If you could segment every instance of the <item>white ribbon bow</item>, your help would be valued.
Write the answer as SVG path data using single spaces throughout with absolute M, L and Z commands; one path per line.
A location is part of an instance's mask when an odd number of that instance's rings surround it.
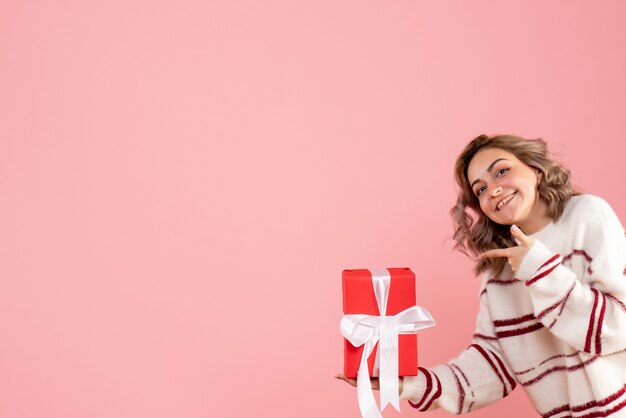
M 393 316 L 386 316 L 386 312 L 391 275 L 387 269 L 370 269 L 372 276 L 375 295 L 379 310 L 380 316 L 357 314 L 344 315 L 340 324 L 341 333 L 353 346 L 358 347 L 364 344 L 364 348 L 357 377 L 357 391 L 359 407 L 363 418 L 382 418 L 381 412 L 390 402 L 396 410 L 400 412 L 398 382 L 398 334 L 414 334 L 419 330 L 434 326 L 435 321 L 427 310 L 418 306 L 411 307 Z M 377 407 L 371 385 L 367 360 L 373 351 L 378 341 L 380 343 L 375 360 L 375 369 L 379 367 L 380 399 L 380 412 Z

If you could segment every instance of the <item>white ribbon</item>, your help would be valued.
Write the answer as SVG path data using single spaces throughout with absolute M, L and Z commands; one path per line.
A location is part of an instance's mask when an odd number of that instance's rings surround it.
M 363 418 L 382 418 L 381 412 L 390 402 L 396 410 L 400 412 L 398 382 L 398 334 L 414 334 L 419 330 L 434 326 L 435 322 L 427 310 L 418 306 L 411 307 L 393 316 L 387 316 L 386 312 L 391 275 L 387 269 L 370 269 L 372 276 L 375 295 L 379 310 L 380 316 L 357 314 L 344 315 L 340 324 L 340 329 L 343 336 L 355 347 L 364 346 L 357 378 L 357 391 L 359 407 Z M 379 369 L 380 397 L 381 406 L 378 410 L 371 385 L 367 360 L 378 342 L 379 344 L 375 360 L 374 373 Z

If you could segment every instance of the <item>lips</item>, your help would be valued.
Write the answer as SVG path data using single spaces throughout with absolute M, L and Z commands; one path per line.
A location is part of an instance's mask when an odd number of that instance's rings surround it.
M 496 211 L 499 211 L 504 207 L 516 196 L 517 192 L 515 192 L 511 194 L 502 199 L 496 206 Z M 505 202 L 502 206 L 501 205 L 502 202 Z

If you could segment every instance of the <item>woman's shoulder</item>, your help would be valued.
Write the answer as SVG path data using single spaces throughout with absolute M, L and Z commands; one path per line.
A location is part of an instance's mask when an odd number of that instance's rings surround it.
M 566 219 L 570 219 L 578 223 L 587 221 L 590 222 L 600 222 L 608 217 L 613 217 L 615 214 L 609 203 L 604 199 L 596 195 L 586 193 L 577 195 L 571 197 L 566 206 L 562 216 Z

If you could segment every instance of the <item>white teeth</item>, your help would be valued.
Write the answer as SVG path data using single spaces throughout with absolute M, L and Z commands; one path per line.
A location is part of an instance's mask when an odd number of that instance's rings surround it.
M 504 199 L 498 204 L 497 209 L 499 210 L 505 205 L 515 196 L 517 192 L 514 193 L 508 196 Z

